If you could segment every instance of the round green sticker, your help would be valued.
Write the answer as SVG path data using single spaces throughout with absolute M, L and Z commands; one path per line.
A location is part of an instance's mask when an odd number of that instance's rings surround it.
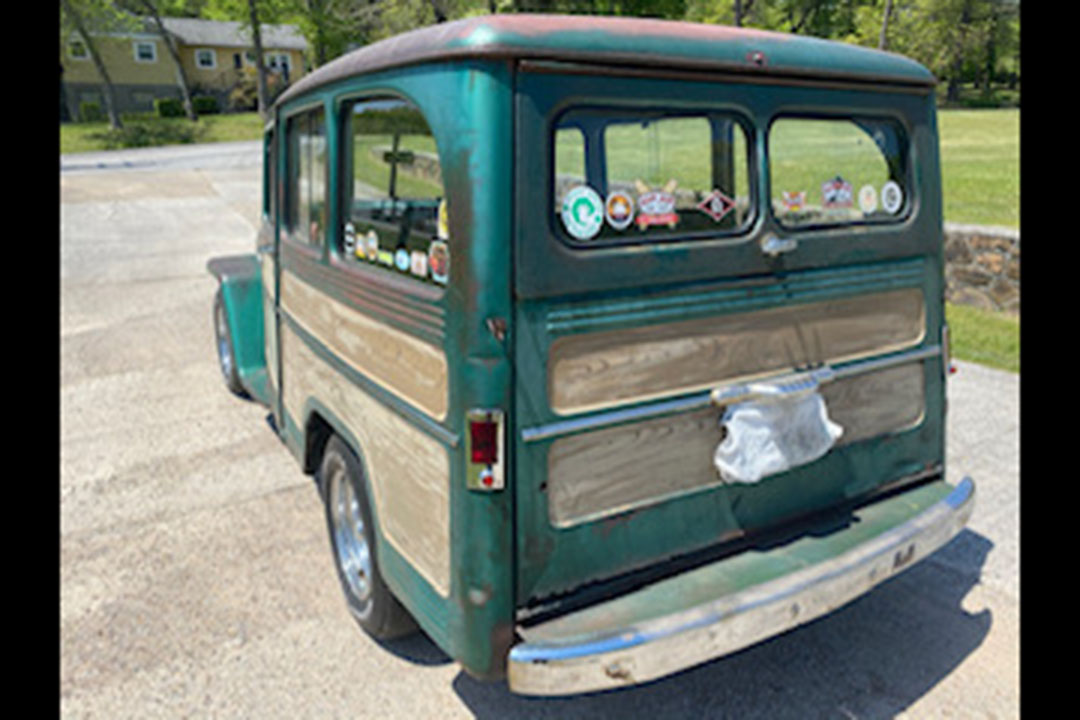
M 562 202 L 561 217 L 564 225 L 568 233 L 575 238 L 583 240 L 593 238 L 600 230 L 604 220 L 604 204 L 599 194 L 590 187 L 582 185 L 574 187 L 566 193 Z

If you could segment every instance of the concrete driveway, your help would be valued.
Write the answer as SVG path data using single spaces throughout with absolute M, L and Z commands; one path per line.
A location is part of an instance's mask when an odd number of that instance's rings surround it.
M 1019 377 L 963 363 L 949 385 L 949 480 L 971 473 L 977 483 L 977 504 L 970 526 L 941 551 L 849 606 L 808 626 L 663 681 L 619 692 L 564 699 L 528 699 L 509 695 L 504 684 L 475 683 L 423 636 L 381 646 L 363 634 L 347 612 L 333 571 L 318 493 L 268 426 L 263 408 L 227 394 L 216 364 L 210 315 L 215 282 L 204 270 L 208 257 L 252 251 L 260 195 L 258 142 L 241 152 L 205 146 L 92 158 L 73 156 L 61 161 L 61 714 L 65 717 L 483 717 L 709 717 L 765 718 L 1018 717 L 1019 706 Z

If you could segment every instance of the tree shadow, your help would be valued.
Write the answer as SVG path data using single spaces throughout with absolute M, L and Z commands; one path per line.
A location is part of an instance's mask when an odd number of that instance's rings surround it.
M 644 685 L 568 698 L 530 698 L 511 694 L 505 683 L 482 683 L 460 672 L 453 682 L 454 690 L 477 718 L 668 717 L 808 718 L 827 717 L 892 718 L 917 701 L 965 660 L 985 640 L 993 620 L 989 609 L 970 614 L 961 607 L 966 594 L 976 585 L 993 542 L 966 528 L 938 552 L 879 586 L 866 595 L 827 616 L 739 652 Z

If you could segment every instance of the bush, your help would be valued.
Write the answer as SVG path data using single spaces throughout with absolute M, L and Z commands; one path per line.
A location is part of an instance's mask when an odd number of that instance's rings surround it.
M 100 122 L 105 120 L 105 115 L 99 103 L 95 102 L 81 102 L 79 106 L 79 120 L 82 122 Z
M 153 102 L 158 116 L 163 118 L 176 117 L 184 117 L 184 108 L 181 100 L 174 98 L 158 98 Z
M 179 121 L 169 120 L 165 121 L 157 120 L 130 123 L 119 129 L 112 129 L 90 135 L 92 139 L 101 141 L 106 149 L 132 148 L 178 144 L 188 144 L 199 142 L 206 133 L 206 127 L 186 120 Z
M 197 115 L 212 114 L 220 113 L 220 106 L 217 98 L 213 96 L 202 95 L 192 97 L 193 108 Z

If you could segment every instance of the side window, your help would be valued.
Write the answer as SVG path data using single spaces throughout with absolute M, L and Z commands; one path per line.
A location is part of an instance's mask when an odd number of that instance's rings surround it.
M 287 168 L 288 178 L 286 192 L 288 203 L 285 223 L 288 236 L 298 242 L 317 247 L 323 246 L 326 231 L 328 210 L 327 195 L 327 166 L 326 127 L 324 111 L 321 107 L 292 117 L 288 121 L 286 135 L 288 146 Z
M 777 220 L 786 227 L 799 227 L 870 222 L 888 222 L 902 219 L 910 202 L 910 191 L 906 184 L 906 139 L 899 124 L 891 121 L 860 119 L 786 118 L 777 119 L 770 128 L 768 145 L 772 211 Z
M 555 226 L 560 229 L 565 240 L 575 245 L 603 245 L 712 237 L 735 234 L 747 229 L 755 211 L 750 182 L 749 145 L 745 128 L 732 116 L 720 113 L 672 115 L 644 110 L 570 110 L 559 117 L 554 126 L 554 186 L 553 191 Z
M 450 246 L 448 215 L 437 148 L 430 129 L 418 108 L 406 101 L 398 99 L 369 99 L 345 105 L 345 133 L 343 152 L 343 225 L 341 254 L 350 262 L 367 264 L 432 284 L 445 284 L 449 278 Z

